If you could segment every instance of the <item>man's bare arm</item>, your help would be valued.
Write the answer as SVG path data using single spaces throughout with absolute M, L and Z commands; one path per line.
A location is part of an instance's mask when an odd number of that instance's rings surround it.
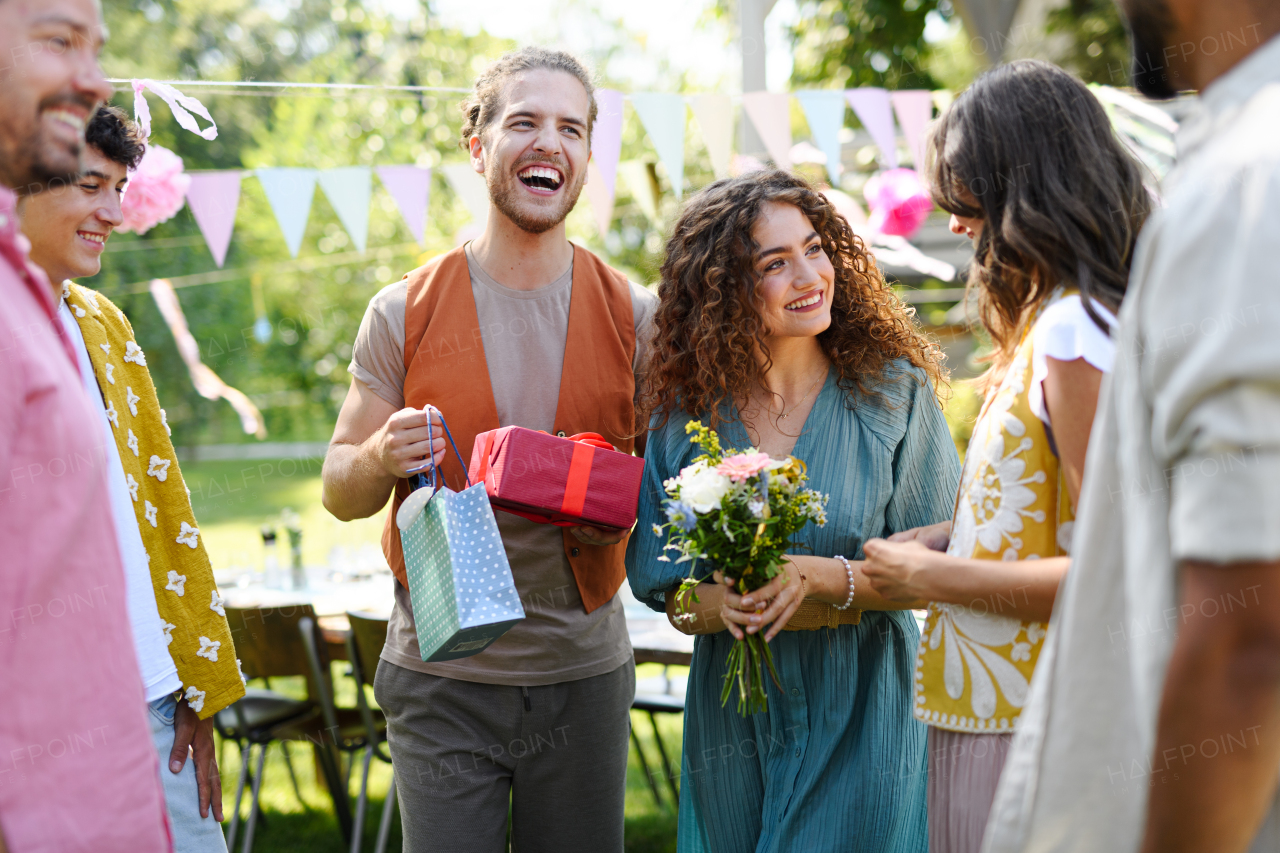
M 345 521 L 375 515 L 386 503 L 398 478 L 409 476 L 410 469 L 426 463 L 429 450 L 434 453 L 438 465 L 445 443 L 435 416 L 430 427 L 422 410 L 405 408 L 398 411 L 358 379 L 354 378 L 340 412 L 322 470 L 322 500 L 326 509 L 338 519 Z
M 1143 853 L 1244 853 L 1262 824 L 1275 795 L 1280 757 L 1280 562 L 1219 564 L 1187 561 L 1181 565 L 1181 613 L 1186 615 L 1167 671 L 1152 766 L 1165 770 L 1162 781 L 1153 775 Z M 1223 601 L 1246 602 L 1225 609 Z

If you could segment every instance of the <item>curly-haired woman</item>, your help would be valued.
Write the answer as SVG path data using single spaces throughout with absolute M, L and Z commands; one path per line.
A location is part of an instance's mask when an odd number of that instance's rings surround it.
M 952 214 L 952 231 L 971 237 L 976 245 L 969 286 L 977 293 L 980 319 L 994 344 L 989 369 L 978 381 L 986 396 L 969 444 L 954 521 L 866 544 L 871 586 L 892 600 L 932 602 L 916 661 L 915 716 L 929 725 L 929 848 L 936 853 L 978 853 L 997 785 L 1042 647 L 1059 583 L 1068 567 L 1071 532 L 1102 375 L 1111 369 L 1115 347 L 1108 333 L 1125 292 L 1135 241 L 1151 205 L 1140 167 L 1115 134 L 1100 103 L 1081 82 L 1049 63 L 1022 59 L 985 74 L 943 115 L 931 139 L 934 201 Z
M 688 684 L 678 846 L 681 851 L 924 851 L 927 847 L 925 730 L 911 715 L 911 655 L 920 634 L 912 614 L 875 593 L 859 572 L 862 542 L 950 517 L 960 467 L 935 392 L 941 377 L 940 356 L 884 281 L 864 246 L 823 196 L 794 175 L 770 170 L 714 183 L 689 202 L 667 243 L 645 398 L 652 415 L 639 522 L 626 554 L 630 583 L 638 599 L 673 616 L 683 566 L 658 560 L 664 541 L 649 531 L 661 517 L 662 481 L 677 474 L 697 454 L 683 428 L 693 418 L 714 427 L 727 447 L 755 446 L 777 458 L 793 454 L 807 462 L 811 487 L 829 495 L 827 525 L 806 528 L 783 576 L 744 598 L 723 583 L 702 583 L 693 622 L 673 620 L 681 630 L 698 634 Z M 778 671 L 778 684 L 767 683 L 769 711 L 745 718 L 719 700 L 728 651 L 742 632 L 766 631 Z

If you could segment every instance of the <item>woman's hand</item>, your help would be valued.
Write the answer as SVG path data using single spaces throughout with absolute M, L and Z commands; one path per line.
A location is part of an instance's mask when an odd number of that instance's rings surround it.
M 862 573 L 876 592 L 887 600 L 901 602 L 930 601 L 934 599 L 930 581 L 939 555 L 937 551 L 928 547 L 917 538 L 907 542 L 892 542 L 881 539 L 869 539 L 863 546 L 865 561 L 862 566 Z M 931 528 L 917 528 L 923 531 Z
M 720 609 L 720 617 L 735 639 L 740 640 L 766 626 L 771 626 L 764 639 L 769 642 L 781 631 L 799 607 L 804 597 L 803 584 L 799 569 L 791 558 L 787 557 L 780 573 L 760 588 L 741 596 L 734 586 L 736 579 L 725 577 L 721 571 L 715 571 L 714 579 L 724 586 L 724 601 Z
M 945 552 L 948 546 L 952 523 L 951 521 L 944 521 L 936 524 L 914 528 L 893 534 L 888 537 L 887 541 L 893 543 L 918 542 L 933 551 Z

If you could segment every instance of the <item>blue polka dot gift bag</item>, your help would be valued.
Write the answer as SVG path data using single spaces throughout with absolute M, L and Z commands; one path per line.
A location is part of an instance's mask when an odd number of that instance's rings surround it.
M 419 473 L 414 479 L 414 490 L 402 504 L 396 519 L 401 534 L 408 583 L 423 662 L 450 661 L 479 653 L 525 616 L 484 484 L 467 482 L 467 488 L 457 493 L 444 485 L 438 469 L 431 459 L 428 473 Z M 462 460 L 447 427 L 443 426 L 450 445 Z

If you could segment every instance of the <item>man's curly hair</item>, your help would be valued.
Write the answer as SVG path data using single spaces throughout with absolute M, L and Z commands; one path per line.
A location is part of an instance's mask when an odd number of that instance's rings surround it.
M 884 280 L 864 244 L 826 198 L 797 175 L 774 169 L 711 183 L 687 204 L 666 246 L 643 409 L 661 415 L 658 426 L 679 410 L 695 417 L 707 417 L 713 429 L 720 423 L 720 406 L 746 399 L 754 387 L 763 387 L 771 363 L 761 311 L 760 282 L 754 259 L 760 248 L 751 234 L 768 204 L 790 204 L 800 209 L 813 225 L 835 270 L 830 326 L 817 340 L 837 371 L 839 387 L 846 391 L 846 405 L 852 409 L 856 394 L 873 395 L 890 362 L 903 358 L 924 371 L 937 388 L 945 382 L 941 350 L 915 326 L 913 309 L 901 302 Z
M 130 120 L 124 111 L 114 105 L 102 105 L 86 125 L 85 136 L 86 143 L 101 152 L 104 157 L 125 167 L 130 171 L 137 168 L 146 150 L 146 140 L 137 124 Z

